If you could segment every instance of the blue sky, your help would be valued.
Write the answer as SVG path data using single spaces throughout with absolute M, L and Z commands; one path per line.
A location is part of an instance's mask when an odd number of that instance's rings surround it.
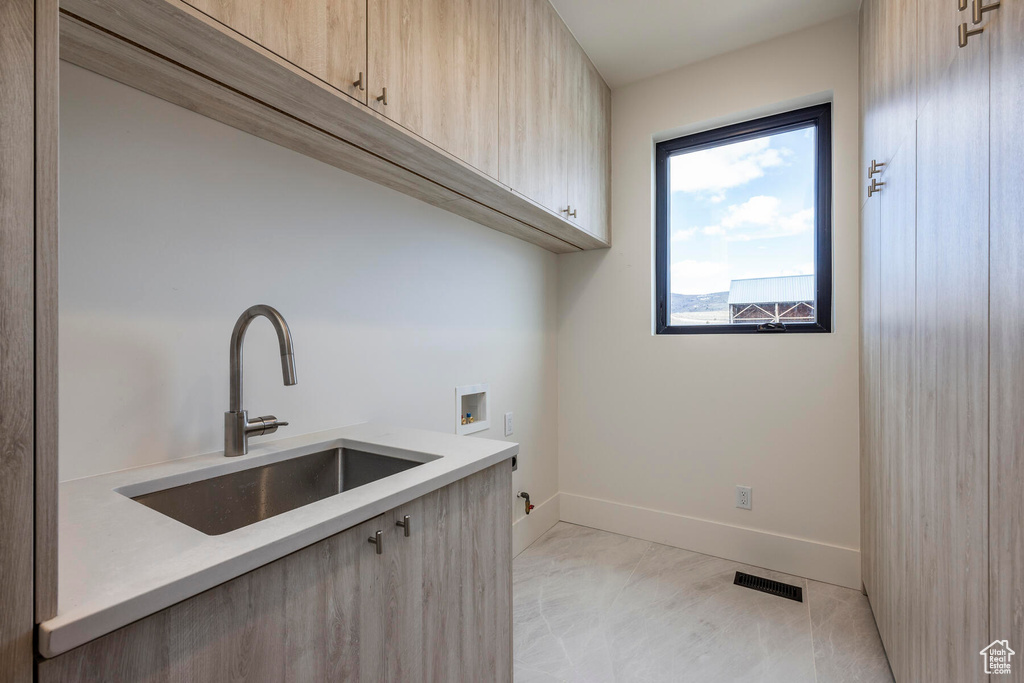
M 671 157 L 669 166 L 670 198 L 671 273 L 670 291 L 682 294 L 700 294 L 728 290 L 732 279 L 814 273 L 814 128 L 807 128 Z

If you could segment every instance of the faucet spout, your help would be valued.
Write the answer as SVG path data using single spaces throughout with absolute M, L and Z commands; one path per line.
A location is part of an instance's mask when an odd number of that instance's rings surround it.
M 279 341 L 283 382 L 287 387 L 297 384 L 292 337 L 288 324 L 277 310 L 267 305 L 257 305 L 249 308 L 239 317 L 232 332 L 230 346 L 230 389 L 229 410 L 225 415 L 225 456 L 243 455 L 247 452 L 249 436 L 256 436 L 273 433 L 280 427 L 288 424 L 270 415 L 250 420 L 242 406 L 242 347 L 246 331 L 253 320 L 258 317 L 266 317 L 274 327 Z
M 230 346 L 230 391 L 229 412 L 238 412 L 242 411 L 242 347 L 246 331 L 254 319 L 261 316 L 266 317 L 274 327 L 278 337 L 284 385 L 291 386 L 297 384 L 292 337 L 289 326 L 281 314 L 275 309 L 266 305 L 255 305 L 246 310 L 238 319 L 232 332 Z

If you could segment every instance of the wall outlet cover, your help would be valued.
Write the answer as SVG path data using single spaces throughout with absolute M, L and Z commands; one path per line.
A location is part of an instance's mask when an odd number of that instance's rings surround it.
M 736 507 L 739 508 L 748 510 L 752 510 L 752 487 L 738 486 L 736 488 Z
M 514 433 L 513 426 L 513 412 L 507 412 L 504 416 L 504 434 L 506 437 L 510 436 Z

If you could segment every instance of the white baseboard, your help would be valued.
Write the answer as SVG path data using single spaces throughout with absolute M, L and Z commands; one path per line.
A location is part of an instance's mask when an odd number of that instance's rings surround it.
M 665 512 L 562 492 L 558 506 L 562 521 L 629 536 L 802 577 L 861 590 L 860 555 L 858 550 Z
M 524 515 L 513 524 L 513 557 L 519 554 L 560 521 L 560 494 L 556 493 L 544 502 L 535 505 L 534 509 L 528 516 Z M 516 498 L 515 505 L 519 506 L 525 502 Z

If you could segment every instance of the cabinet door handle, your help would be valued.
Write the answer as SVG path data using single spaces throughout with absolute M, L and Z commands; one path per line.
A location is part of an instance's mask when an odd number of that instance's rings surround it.
M 357 87 L 361 91 L 365 91 L 366 88 L 364 80 L 364 72 L 360 71 L 359 73 L 358 80 L 353 82 L 353 86 Z
M 984 17 L 984 13 L 998 9 L 1002 2 L 995 2 L 989 5 L 984 5 L 982 0 L 973 0 L 973 14 L 972 18 L 975 25 L 982 23 Z
M 381 555 L 383 550 L 382 546 L 383 532 L 379 530 L 375 532 L 375 534 L 368 539 L 368 543 L 375 545 L 375 551 L 377 555 Z
M 574 218 L 577 217 L 577 212 L 574 208 L 570 213 L 568 213 L 569 216 Z
M 396 522 L 396 526 L 404 529 L 404 537 L 410 537 L 411 533 L 411 515 L 404 515 L 403 519 Z
M 376 98 L 376 100 L 386 106 L 388 104 L 387 97 L 387 88 L 383 86 L 382 90 L 382 94 Z
M 984 28 L 980 28 L 972 30 L 968 30 L 968 24 L 965 22 L 958 27 L 958 46 L 961 48 L 967 47 L 970 36 L 978 35 L 984 32 Z
M 881 192 L 881 188 L 885 186 L 885 182 L 879 182 L 873 179 L 868 189 L 868 196 L 869 198 L 873 196 L 873 194 Z
M 958 10 L 962 12 L 968 9 L 968 0 L 958 0 Z
M 870 180 L 875 174 L 880 174 L 886 165 L 886 162 L 877 162 L 876 160 L 872 160 L 869 170 L 868 177 Z

